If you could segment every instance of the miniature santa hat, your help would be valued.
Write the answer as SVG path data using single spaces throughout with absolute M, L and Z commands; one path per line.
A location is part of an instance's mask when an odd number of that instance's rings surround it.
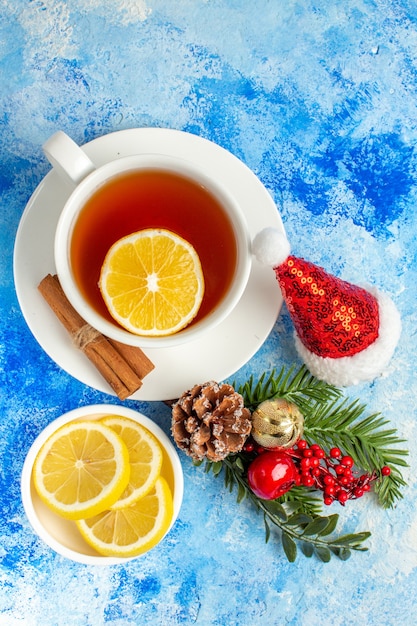
M 400 316 L 392 300 L 386 295 L 373 288 L 366 289 L 353 285 L 327 273 L 322 268 L 299 258 L 290 255 L 290 245 L 284 234 L 272 228 L 266 228 L 255 237 L 251 250 L 258 261 L 273 268 L 295 328 L 295 342 L 298 353 L 314 376 L 335 386 L 347 386 L 373 379 L 382 372 L 393 354 L 401 332 Z

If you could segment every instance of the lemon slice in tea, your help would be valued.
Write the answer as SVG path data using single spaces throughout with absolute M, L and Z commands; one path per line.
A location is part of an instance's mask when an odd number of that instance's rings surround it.
M 173 232 L 163 229 L 145 229 L 120 239 L 109 250 L 102 266 L 99 283 L 101 294 L 112 317 L 124 328 L 135 334 L 149 336 L 164 336 L 174 334 L 188 325 L 195 317 L 200 307 L 204 292 L 204 277 L 199 257 L 192 245 Z
M 118 500 L 127 486 L 130 475 L 129 453 L 126 444 L 111 428 L 96 421 L 88 420 L 65 424 L 49 437 L 40 450 L 34 462 L 33 477 L 35 487 L 41 499 L 55 512 L 68 519 L 78 519 L 91 516 L 109 508 Z

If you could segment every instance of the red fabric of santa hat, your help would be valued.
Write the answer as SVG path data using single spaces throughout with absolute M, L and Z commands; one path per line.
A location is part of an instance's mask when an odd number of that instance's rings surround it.
M 312 374 L 318 378 L 336 386 L 348 386 L 376 378 L 387 365 L 397 345 L 401 331 L 401 323 L 398 311 L 391 299 L 376 289 L 360 287 L 337 278 L 314 264 L 291 255 L 289 242 L 281 232 L 268 227 L 254 238 L 252 251 L 259 262 L 271 266 L 274 270 L 295 329 L 295 340 L 297 351 Z

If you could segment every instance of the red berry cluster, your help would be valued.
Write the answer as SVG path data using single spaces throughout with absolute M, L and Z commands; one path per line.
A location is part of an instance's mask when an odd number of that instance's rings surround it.
M 248 468 L 248 483 L 253 492 L 263 499 L 274 499 L 279 497 L 295 485 L 302 485 L 323 491 L 324 504 L 329 505 L 337 500 L 342 506 L 350 499 L 357 499 L 370 490 L 372 482 L 380 476 L 388 476 L 391 468 L 384 466 L 379 472 L 375 471 L 371 474 L 364 474 L 358 475 L 353 472 L 354 461 L 351 456 L 342 454 L 341 450 L 336 447 L 330 448 L 329 455 L 317 444 L 309 445 L 307 441 L 301 439 L 292 449 L 265 449 L 250 440 L 244 445 L 244 451 L 255 455 Z
M 331 448 L 328 456 L 318 444 L 309 445 L 306 440 L 299 440 L 297 444 L 286 452 L 295 460 L 298 470 L 297 484 L 322 490 L 324 503 L 328 505 L 337 500 L 342 506 L 350 499 L 358 499 L 371 489 L 371 483 L 380 475 L 375 471 L 371 474 L 355 475 L 352 470 L 354 462 L 351 456 L 342 454 L 341 450 L 336 447 Z M 381 475 L 386 476 L 390 474 L 390 467 L 384 466 L 381 470 Z

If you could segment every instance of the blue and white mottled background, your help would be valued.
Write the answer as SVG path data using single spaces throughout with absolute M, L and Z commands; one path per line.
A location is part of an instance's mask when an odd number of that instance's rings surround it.
M 0 0 L 0 191 L 1 195 L 0 326 L 1 423 L 0 626 L 116 626 L 197 624 L 203 626 L 265 625 L 393 626 L 417 622 L 417 535 L 415 331 L 416 274 L 417 4 L 413 0 L 41 0 Z M 300 556 L 294 565 L 287 562 L 278 541 L 264 544 L 263 521 L 249 504 L 236 504 L 234 495 L 224 491 L 221 482 L 197 469 L 184 456 L 185 496 L 179 520 L 166 540 L 146 558 L 103 570 L 75 564 L 58 557 L 35 537 L 23 513 L 18 481 L 26 452 L 39 431 L 62 412 L 86 404 L 115 400 L 73 380 L 45 356 L 24 323 L 14 291 L 11 259 L 18 221 L 31 194 L 49 169 L 39 147 L 53 131 L 64 129 L 80 144 L 116 130 L 144 126 L 169 127 L 188 131 L 215 141 L 244 161 L 270 190 L 283 217 L 294 252 L 353 282 L 373 282 L 391 295 L 400 309 L 404 328 L 401 342 L 384 378 L 347 391 L 387 417 L 410 444 L 410 468 L 403 474 L 410 484 L 395 509 L 382 511 L 369 496 L 340 510 L 344 531 L 371 530 L 370 552 L 356 554 L 346 563 L 333 559 L 328 565 Z M 296 362 L 289 319 L 285 309 L 267 342 L 237 376 L 239 381 L 277 365 Z M 169 411 L 164 404 L 130 402 L 168 431 Z

